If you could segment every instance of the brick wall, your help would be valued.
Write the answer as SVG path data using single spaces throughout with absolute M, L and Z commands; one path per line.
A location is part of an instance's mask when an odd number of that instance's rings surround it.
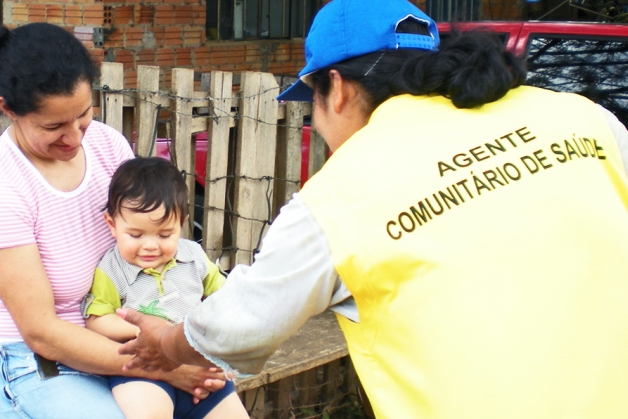
M 125 87 L 135 87 L 137 66 L 141 64 L 162 67 L 162 82 L 169 83 L 170 69 L 174 67 L 192 68 L 199 72 L 215 70 L 232 71 L 265 71 L 280 75 L 295 75 L 304 65 L 303 40 L 207 41 L 205 35 L 205 0 L 4 0 L 4 23 L 10 27 L 32 22 L 44 21 L 62 26 L 73 32 L 88 48 L 96 59 L 123 63 L 125 70 Z M 483 4 L 483 18 L 508 19 L 517 18 L 516 0 L 493 0 Z M 410 0 L 423 9 L 426 0 Z
M 10 27 L 32 22 L 44 21 L 62 26 L 75 33 L 96 59 L 123 63 L 125 70 L 125 86 L 131 87 L 135 85 L 137 65 L 155 65 L 163 68 L 162 74 L 163 82 L 169 83 L 170 68 L 177 67 L 193 68 L 200 72 L 215 70 L 232 71 L 266 71 L 278 74 L 294 75 L 304 66 L 303 40 L 219 41 L 207 41 L 205 37 L 205 0 L 173 0 L 166 3 L 161 0 L 66 0 L 47 1 L 19 0 L 10 1 L 4 0 L 4 23 Z M 103 43 L 99 42 L 101 32 Z

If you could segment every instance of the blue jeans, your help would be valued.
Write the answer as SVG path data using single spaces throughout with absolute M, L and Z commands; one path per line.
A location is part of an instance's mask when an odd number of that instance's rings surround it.
M 7 419 L 13 418 L 72 419 L 96 418 L 109 419 L 125 419 L 112 396 L 107 377 L 79 372 L 66 366 L 59 364 L 59 376 L 41 380 L 37 372 L 37 364 L 32 351 L 23 342 L 0 344 L 0 387 L 0 418 Z

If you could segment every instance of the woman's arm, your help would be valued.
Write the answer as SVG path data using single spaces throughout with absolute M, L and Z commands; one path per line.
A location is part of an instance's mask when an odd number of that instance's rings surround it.
M 122 343 L 132 339 L 136 338 L 139 332 L 139 328 L 127 322 L 117 315 L 115 314 L 106 314 L 102 316 L 90 315 L 86 320 L 86 327 L 90 330 L 94 331 L 115 341 Z
M 122 359 L 116 355 L 118 344 L 96 333 L 58 318 L 55 309 L 53 293 L 41 260 L 37 246 L 33 245 L 19 246 L 0 250 L 0 297 L 13 318 L 18 329 L 26 344 L 35 352 L 49 359 L 57 361 L 76 369 L 90 373 L 103 374 L 118 374 L 122 366 Z
M 185 391 L 192 393 L 200 387 L 204 387 L 201 396 L 206 395 L 206 390 L 214 391 L 225 384 L 219 379 L 225 375 L 218 371 L 189 366 L 185 366 L 168 374 L 161 372 L 149 372 L 138 370 L 127 372 L 122 370 L 123 364 L 131 358 L 117 353 L 120 344 L 85 328 L 60 319 L 56 315 L 52 290 L 42 263 L 37 246 L 29 245 L 0 249 L 0 298 L 12 316 L 26 344 L 35 352 L 46 358 L 57 361 L 81 371 L 98 374 L 139 376 L 168 382 Z

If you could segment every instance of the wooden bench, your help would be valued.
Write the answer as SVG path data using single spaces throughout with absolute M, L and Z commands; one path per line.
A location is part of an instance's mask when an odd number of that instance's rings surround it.
M 330 310 L 311 318 L 272 355 L 261 373 L 237 380 L 236 387 L 244 404 L 252 418 L 287 418 L 299 411 L 312 414 L 324 410 L 329 413 L 335 409 L 351 395 L 355 395 L 357 390 L 357 378 L 349 357 L 345 339 L 334 315 Z

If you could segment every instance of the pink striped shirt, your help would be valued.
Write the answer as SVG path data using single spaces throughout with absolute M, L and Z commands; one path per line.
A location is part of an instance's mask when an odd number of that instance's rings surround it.
M 80 310 L 81 299 L 90 289 L 95 267 L 104 253 L 114 242 L 103 219 L 103 207 L 106 203 L 108 186 L 112 175 L 121 162 L 134 157 L 126 139 L 117 130 L 94 120 L 87 129 L 82 144 L 86 158 L 86 170 L 83 182 L 72 192 L 62 192 L 53 188 L 24 156 L 8 135 L 8 129 L 0 137 L 0 249 L 33 244 L 37 245 L 54 294 L 56 313 L 60 318 L 79 325 L 85 325 Z M 0 341 L 21 340 L 18 330 L 5 306 L 0 301 Z

